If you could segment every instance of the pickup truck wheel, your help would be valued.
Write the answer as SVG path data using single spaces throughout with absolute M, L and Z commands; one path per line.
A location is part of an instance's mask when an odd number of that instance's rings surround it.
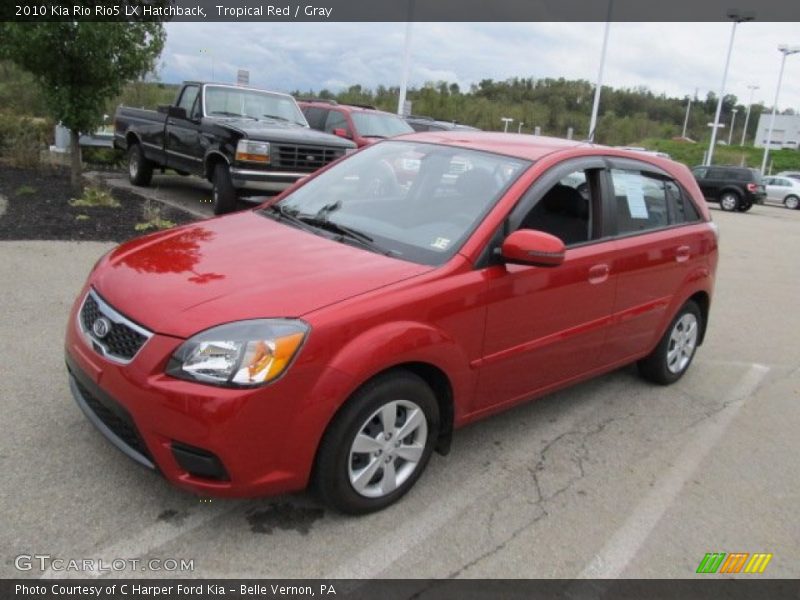
M 784 200 L 784 204 L 786 208 L 794 210 L 800 208 L 800 200 L 797 196 L 789 195 Z
M 315 467 L 314 480 L 316 490 L 326 504 L 339 511 L 352 514 L 364 514 L 385 508 L 399 499 L 412 487 L 425 468 L 435 445 L 439 428 L 439 411 L 435 395 L 426 382 L 414 373 L 397 369 L 371 380 L 353 395 L 335 418 L 323 437 Z
M 154 165 L 151 161 L 145 158 L 138 143 L 133 143 L 128 150 L 128 157 L 129 179 L 132 184 L 138 186 L 148 186 L 152 179 Z
M 738 194 L 729 191 L 722 194 L 719 199 L 720 206 L 724 211 L 733 212 L 739 210 L 740 200 Z
M 227 165 L 220 163 L 215 166 L 213 178 L 213 187 L 212 192 L 213 210 L 214 214 L 219 215 L 227 213 L 235 210 L 237 201 L 237 193 L 231 181 L 229 170 Z

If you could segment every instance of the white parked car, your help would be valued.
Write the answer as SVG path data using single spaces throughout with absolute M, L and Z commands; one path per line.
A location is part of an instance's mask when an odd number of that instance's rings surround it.
M 767 195 L 767 200 L 769 200 L 783 203 L 787 208 L 794 209 L 800 208 L 800 181 L 787 176 L 769 176 L 763 178 L 763 183 L 765 187 Z

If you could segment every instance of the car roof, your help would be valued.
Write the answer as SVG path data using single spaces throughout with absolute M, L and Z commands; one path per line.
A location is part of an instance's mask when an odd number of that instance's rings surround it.
M 394 113 L 381 110 L 376 107 L 365 105 L 360 105 L 344 104 L 323 99 L 302 99 L 297 101 L 300 106 L 322 106 L 334 109 L 344 109 L 350 112 L 359 112 L 378 113 L 389 114 L 395 116 Z
M 585 142 L 550 137 L 511 133 L 477 131 L 467 130 L 451 130 L 449 131 L 433 131 L 408 134 L 395 138 L 406 141 L 416 141 L 446 145 L 502 154 L 534 161 L 548 154 L 558 151 L 581 147 L 591 147 L 592 145 Z M 629 155 L 634 153 L 623 153 Z

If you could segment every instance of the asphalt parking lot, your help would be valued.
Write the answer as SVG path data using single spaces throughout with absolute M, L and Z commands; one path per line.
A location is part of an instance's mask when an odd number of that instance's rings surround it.
M 0 277 L 5 295 L 0 318 L 1 353 L 6 374 L 0 382 L 3 430 L 0 453 L 4 481 L 0 491 L 1 577 L 86 576 L 81 573 L 15 569 L 15 556 L 36 554 L 67 559 L 192 559 L 195 570 L 181 573 L 124 569 L 99 576 L 291 577 L 513 577 L 532 578 L 615 577 L 690 578 L 707 552 L 766 552 L 774 555 L 762 577 L 800 577 L 800 356 L 797 339 L 800 328 L 798 258 L 800 251 L 800 211 L 758 205 L 746 214 L 712 213 L 721 230 L 721 256 L 708 336 L 687 376 L 670 388 L 655 387 L 637 378 L 634 369 L 623 369 L 456 432 L 450 456 L 435 455 L 422 479 L 402 502 L 380 513 L 355 519 L 330 513 L 305 494 L 264 499 L 206 501 L 177 490 L 117 452 L 83 416 L 68 392 L 62 345 L 67 312 L 89 269 L 111 243 L 0 242 Z

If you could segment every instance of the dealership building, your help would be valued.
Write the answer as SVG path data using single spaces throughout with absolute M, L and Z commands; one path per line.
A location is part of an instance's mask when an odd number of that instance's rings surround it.
M 798 149 L 798 145 L 800 141 L 800 115 L 780 115 L 776 114 L 771 137 L 770 148 L 787 148 Z M 767 142 L 767 137 L 772 116 L 771 113 L 762 113 L 759 118 L 758 126 L 755 139 L 755 147 L 764 148 Z

